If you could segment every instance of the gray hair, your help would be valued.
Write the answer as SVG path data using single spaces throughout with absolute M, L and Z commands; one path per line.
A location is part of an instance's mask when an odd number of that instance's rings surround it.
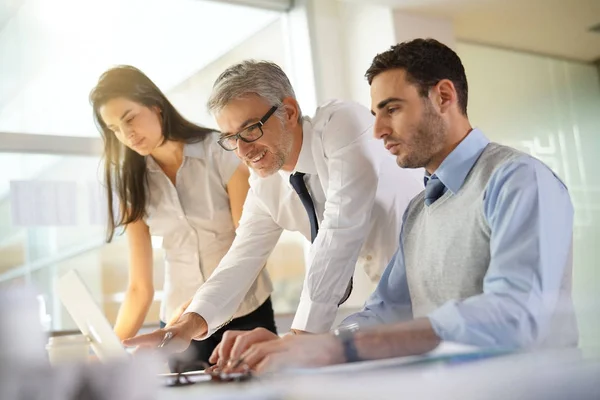
M 296 99 L 295 93 L 287 76 L 284 72 L 277 64 L 267 61 L 245 60 L 226 69 L 216 80 L 213 86 L 213 90 L 207 103 L 208 111 L 214 114 L 219 112 L 232 101 L 249 95 L 254 94 L 264 99 L 272 106 L 281 106 L 283 98 L 290 97 Z M 283 110 L 279 109 L 277 113 L 280 118 Z M 299 109 L 299 120 L 303 117 Z

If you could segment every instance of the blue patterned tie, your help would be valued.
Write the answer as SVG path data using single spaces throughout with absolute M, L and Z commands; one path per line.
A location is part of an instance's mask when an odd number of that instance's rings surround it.
M 305 183 L 304 179 L 305 173 L 297 172 L 290 176 L 290 183 L 298 195 L 308 215 L 311 229 L 311 244 L 315 240 L 319 229 L 318 224 L 315 207 L 312 199 Z M 352 291 L 353 285 L 353 280 L 351 276 L 349 284 L 341 300 L 338 304 L 339 306 L 348 299 Z
M 435 202 L 438 198 L 442 196 L 444 192 L 445 186 L 439 179 L 436 175 L 431 175 L 428 180 L 426 177 L 425 200 L 425 205 L 429 206 Z

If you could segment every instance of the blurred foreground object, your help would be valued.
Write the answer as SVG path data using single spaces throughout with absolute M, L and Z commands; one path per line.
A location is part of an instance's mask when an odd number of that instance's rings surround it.
M 33 290 L 22 288 L 0 291 L 0 327 L 0 359 L 3 367 L 10 367 L 12 363 L 36 364 L 43 363 L 46 359 L 44 347 L 45 343 L 45 338 L 39 318 L 39 305 Z
M 63 336 L 58 336 L 50 337 L 46 346 L 50 363 L 52 365 L 58 365 L 66 363 L 85 362 L 90 358 L 91 350 L 90 339 L 83 335 L 65 335 Z
M 64 364 L 52 367 L 48 361 L 45 349 L 45 337 L 39 317 L 39 304 L 32 290 L 20 288 L 0 292 L 0 380 L 0 400 L 30 399 L 59 400 L 82 399 L 107 400 L 111 399 L 128 400 L 147 400 L 155 398 L 158 388 L 158 382 L 156 378 L 158 364 L 148 356 L 144 356 L 105 363 L 91 363 L 67 362 L 84 359 L 84 348 L 89 355 L 89 344 L 82 343 L 82 336 L 52 338 L 49 344 L 55 350 L 62 348 L 62 352 L 50 352 L 51 356 L 61 356 Z M 69 347 L 78 355 L 69 354 Z M 62 346 L 57 346 L 58 342 L 62 342 Z

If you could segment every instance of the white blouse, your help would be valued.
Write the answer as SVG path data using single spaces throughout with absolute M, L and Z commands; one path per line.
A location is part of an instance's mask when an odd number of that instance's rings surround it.
M 162 321 L 169 321 L 176 308 L 191 298 L 201 285 L 208 279 L 230 247 L 235 237 L 235 232 L 226 185 L 238 167 L 240 162 L 234 152 L 226 152 L 217 144 L 218 134 L 211 134 L 204 141 L 185 145 L 183 162 L 176 175 L 176 185 L 173 184 L 151 156 L 146 157 L 148 173 L 147 214 L 145 221 L 149 227 L 151 235 L 162 237 L 165 254 L 165 262 L 164 297 L 161 305 L 160 316 Z M 258 275 L 252 286 L 234 315 L 234 318 L 249 314 L 261 305 L 268 297 L 272 291 L 272 285 L 266 271 L 262 270 Z M 223 285 L 223 290 L 227 290 L 227 286 Z

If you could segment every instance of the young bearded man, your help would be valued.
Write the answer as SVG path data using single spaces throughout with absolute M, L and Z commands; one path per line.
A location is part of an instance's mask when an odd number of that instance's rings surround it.
M 446 46 L 432 39 L 417 39 L 396 45 L 376 57 L 366 74 L 371 90 L 372 112 L 375 116 L 374 133 L 402 168 L 425 168 L 425 190 L 413 199 L 404 215 L 399 247 L 364 309 L 346 319 L 334 334 L 288 336 L 281 338 L 259 328 L 249 332 L 230 332 L 213 354 L 212 361 L 232 365 L 244 364 L 258 371 L 294 366 L 317 366 L 368 359 L 376 359 L 420 354 L 432 350 L 443 340 L 484 347 L 523 348 L 577 346 L 578 335 L 571 297 L 573 208 L 567 188 L 553 172 L 539 160 L 511 148 L 490 142 L 480 130 L 472 127 L 467 116 L 468 85 L 463 66 L 457 54 Z

